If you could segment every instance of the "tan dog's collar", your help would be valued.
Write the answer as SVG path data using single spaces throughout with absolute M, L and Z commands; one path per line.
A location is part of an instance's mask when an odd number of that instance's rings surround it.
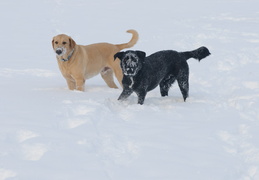
M 60 59 L 64 62 L 69 61 L 69 60 L 73 54 L 73 53 L 75 49 L 73 49 L 70 54 L 69 54 L 67 59 L 62 58 Z

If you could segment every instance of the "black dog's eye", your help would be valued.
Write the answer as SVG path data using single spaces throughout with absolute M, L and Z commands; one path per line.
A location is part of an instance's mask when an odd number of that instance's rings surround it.
M 64 42 L 62 44 L 64 45 L 68 43 Z
M 55 44 L 58 44 L 57 40 L 56 42 L 55 40 Z

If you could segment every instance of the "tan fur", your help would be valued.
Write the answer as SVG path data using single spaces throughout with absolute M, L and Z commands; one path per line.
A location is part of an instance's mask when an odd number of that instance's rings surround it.
M 102 77 L 108 86 L 112 88 L 118 88 L 114 82 L 113 77 L 113 72 L 121 85 L 123 75 L 120 66 L 120 62 L 117 58 L 114 62 L 114 55 L 121 50 L 125 48 L 129 48 L 135 45 L 138 39 L 138 33 L 134 30 L 128 30 L 127 32 L 132 34 L 132 39 L 128 43 L 115 45 L 107 43 L 100 43 L 83 46 L 84 45 L 77 45 L 73 39 L 65 34 L 61 34 L 53 37 L 52 44 L 54 51 L 61 48 L 66 51 L 65 53 L 57 56 L 58 65 L 61 72 L 67 82 L 68 88 L 71 90 L 75 90 L 84 91 L 84 87 L 86 79 L 88 79 L 100 73 Z M 67 59 L 72 53 L 72 55 L 68 61 L 62 61 L 62 59 Z

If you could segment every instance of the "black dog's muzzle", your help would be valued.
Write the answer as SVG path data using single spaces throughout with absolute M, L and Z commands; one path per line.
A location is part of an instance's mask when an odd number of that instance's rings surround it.
M 135 68 L 127 67 L 126 68 L 124 71 L 124 74 L 129 76 L 133 76 L 137 73 L 134 72 L 136 72 Z
M 127 76 L 131 76 L 131 77 L 136 75 L 138 73 L 139 67 L 137 66 L 128 66 L 124 64 L 122 70 L 123 68 L 123 74 Z

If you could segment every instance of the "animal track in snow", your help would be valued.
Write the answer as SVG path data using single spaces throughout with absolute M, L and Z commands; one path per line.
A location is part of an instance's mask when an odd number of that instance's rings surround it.
M 16 173 L 10 170 L 4 169 L 0 169 L 0 180 L 7 180 L 9 178 L 17 176 L 16 175 Z
M 112 162 L 120 165 L 126 165 L 129 163 L 138 156 L 139 150 L 139 148 L 137 144 L 133 141 L 129 139 L 122 138 L 121 141 L 116 137 L 112 135 L 105 135 L 101 138 L 98 148 L 100 152 L 97 154 L 102 154 L 103 158 Z
M 238 128 L 238 134 L 233 134 L 226 131 L 221 131 L 219 134 L 220 137 L 227 145 L 224 147 L 225 151 L 233 155 L 233 156 L 237 156 L 241 157 L 241 162 L 242 160 L 243 164 L 247 164 L 246 168 L 244 174 L 245 174 L 243 178 L 247 180 L 259 179 L 259 167 L 255 165 L 258 164 L 259 160 L 259 149 L 253 146 L 248 140 L 252 138 L 249 132 L 249 127 L 244 124 L 240 124 Z
M 24 156 L 24 159 L 27 160 L 36 161 L 41 159 L 42 157 L 48 150 L 47 146 L 45 144 L 37 143 L 35 144 L 30 145 L 28 144 L 24 144 L 22 147 L 22 152 Z
M 34 144 L 26 143 L 26 140 L 32 139 L 40 136 L 36 133 L 29 130 L 19 130 L 17 134 L 17 138 L 20 143 L 22 143 L 21 148 L 23 150 L 21 150 L 23 157 L 23 159 L 32 161 L 36 161 L 41 159 L 41 158 L 48 150 L 47 146 L 45 144 L 39 143 Z
M 75 128 L 87 123 L 88 122 L 89 122 L 91 118 L 89 117 L 92 117 L 88 115 L 91 115 L 89 114 L 95 111 L 93 108 L 89 108 L 89 107 L 85 105 L 81 105 L 79 106 L 71 108 L 73 109 L 69 108 L 68 116 L 67 114 L 66 124 L 67 128 Z M 68 102 L 65 103 L 69 105 L 69 107 L 73 105 L 73 103 L 72 102 L 68 103 Z
M 19 142 L 23 142 L 27 140 L 28 139 L 29 139 L 39 136 L 38 134 L 28 130 L 20 130 L 17 135 L 17 138 Z

